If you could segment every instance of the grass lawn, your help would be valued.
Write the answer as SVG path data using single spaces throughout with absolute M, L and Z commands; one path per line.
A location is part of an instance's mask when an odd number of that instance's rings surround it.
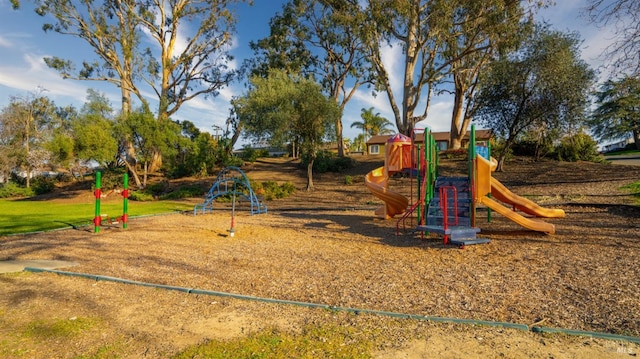
M 69 227 L 75 227 L 91 225 L 95 212 L 95 207 L 93 203 L 89 204 L 60 203 L 51 201 L 33 201 L 26 199 L 0 199 L 0 235 L 5 235 L 50 230 Z M 155 201 L 145 202 L 129 201 L 129 217 L 142 216 L 189 210 L 193 208 L 192 204 L 175 201 Z M 122 201 L 110 203 L 102 203 L 100 213 L 114 218 L 122 215 L 123 207 Z

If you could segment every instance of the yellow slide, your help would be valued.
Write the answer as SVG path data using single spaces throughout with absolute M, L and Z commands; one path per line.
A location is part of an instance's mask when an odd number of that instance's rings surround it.
M 403 213 L 408 208 L 408 199 L 404 196 L 387 188 L 388 178 L 385 173 L 385 167 L 380 167 L 368 173 L 365 177 L 365 183 L 367 187 L 374 195 L 382 200 L 386 204 L 375 212 L 377 216 L 386 219 L 394 217 L 395 215 Z
M 555 225 L 539 220 L 525 217 L 491 198 L 487 196 L 489 193 L 498 200 L 507 203 L 524 212 L 533 215 L 545 217 L 565 217 L 564 211 L 560 209 L 546 209 L 525 198 L 515 195 L 510 191 L 496 179 L 492 178 L 491 173 L 495 167 L 495 161 L 493 163 L 478 155 L 476 157 L 476 185 L 475 202 L 483 204 L 507 218 L 524 227 L 532 230 L 551 234 L 555 234 Z
M 544 232 L 550 234 L 555 234 L 555 226 L 547 222 L 522 216 L 518 213 L 504 206 L 491 198 L 485 196 L 481 198 L 480 202 L 493 210 L 521 226 L 535 231 Z
M 515 208 L 523 212 L 537 217 L 554 218 L 561 218 L 565 217 L 565 212 L 561 209 L 545 208 L 528 199 L 519 196 L 513 193 L 499 181 L 492 177 L 491 180 L 491 193 L 494 198 L 504 203 L 512 205 Z

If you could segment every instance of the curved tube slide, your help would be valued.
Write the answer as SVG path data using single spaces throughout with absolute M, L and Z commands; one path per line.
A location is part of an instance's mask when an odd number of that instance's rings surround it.
M 370 191 L 377 197 L 383 201 L 386 205 L 375 211 L 377 216 L 387 219 L 394 217 L 395 215 L 404 213 L 408 206 L 408 199 L 404 196 L 387 188 L 388 177 L 385 174 L 384 167 L 379 167 L 365 175 L 365 184 Z

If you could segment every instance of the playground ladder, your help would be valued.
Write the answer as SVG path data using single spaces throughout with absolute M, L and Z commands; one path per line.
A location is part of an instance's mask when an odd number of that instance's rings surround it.
M 481 230 L 471 226 L 470 211 L 471 201 L 470 194 L 469 181 L 467 177 L 438 177 L 436 180 L 434 196 L 429 203 L 428 209 L 425 214 L 426 219 L 423 225 L 418 225 L 417 229 L 422 231 L 438 233 L 444 236 L 443 244 L 450 244 L 457 245 L 461 247 L 472 244 L 487 243 L 488 239 L 477 239 L 476 234 Z M 447 194 L 450 192 L 454 193 L 452 197 Z

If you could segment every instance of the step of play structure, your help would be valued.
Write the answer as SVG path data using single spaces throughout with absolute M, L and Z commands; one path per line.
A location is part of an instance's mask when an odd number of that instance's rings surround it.
M 469 185 L 469 181 L 467 177 L 437 177 L 435 184 L 434 196 L 430 202 L 427 211 L 426 224 L 434 226 L 444 226 L 444 212 L 441 204 L 440 189 L 446 187 L 451 187 L 455 188 L 455 196 L 451 188 L 447 188 L 447 221 L 448 225 L 466 227 L 470 226 L 471 208 L 471 203 Z
M 461 247 L 472 244 L 489 243 L 488 239 L 477 238 L 476 235 L 481 230 L 479 228 L 471 227 L 471 197 L 469 181 L 468 177 L 437 177 L 434 187 L 434 196 L 429 203 L 426 215 L 426 224 L 417 226 L 417 230 L 428 232 L 437 233 L 445 236 L 445 243 L 456 245 Z M 443 198 L 440 198 L 441 188 L 445 191 L 447 197 L 446 202 L 447 220 L 445 229 L 445 218 L 442 203 Z

